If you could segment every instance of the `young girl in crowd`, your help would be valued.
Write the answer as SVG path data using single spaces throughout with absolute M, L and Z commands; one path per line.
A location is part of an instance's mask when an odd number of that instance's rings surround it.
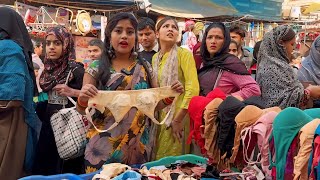
M 164 125 L 160 127 L 159 134 L 157 141 L 157 149 L 156 160 L 168 156 L 173 156 L 188 153 L 188 149 L 185 143 L 185 140 L 190 131 L 186 128 L 189 124 L 187 116 L 187 111 L 189 104 L 191 98 L 199 94 L 199 86 L 195 62 L 192 53 L 187 50 L 177 46 L 176 44 L 178 36 L 178 26 L 176 21 L 170 17 L 166 17 L 158 22 L 156 29 L 157 30 L 156 34 L 160 45 L 160 51 L 153 56 L 153 61 L 152 65 L 157 79 L 157 83 L 161 86 L 167 86 L 178 80 L 183 84 L 185 92 L 179 96 L 178 100 L 174 107 L 175 113 L 170 130 Z M 165 109 L 160 112 L 160 116 L 159 120 L 162 121 L 169 110 Z
M 292 68 L 290 64 L 295 43 L 295 33 L 290 26 L 283 25 L 275 28 L 271 31 L 265 34 L 264 38 L 261 45 L 260 50 L 258 57 L 258 61 L 257 80 L 261 88 L 262 93 L 262 97 L 268 107 L 278 106 L 282 108 L 291 107 L 296 107 L 305 108 L 311 98 L 318 99 L 320 98 L 320 87 L 311 85 L 305 89 L 301 83 L 298 79 Z
M 238 46 L 236 41 L 232 40 L 231 41 L 229 47 L 229 53 L 233 55 L 238 56 L 238 47 L 237 49 Z
M 200 95 L 205 96 L 211 91 L 215 88 L 219 88 L 225 93 L 232 96 L 236 97 L 241 100 L 246 99 L 252 96 L 260 96 L 260 91 L 259 87 L 253 78 L 251 77 L 244 64 L 240 59 L 228 53 L 231 40 L 229 31 L 228 30 L 223 23 L 212 23 L 206 30 L 202 41 L 201 52 L 203 63 L 202 68 L 198 72 L 198 76 L 200 84 Z
M 78 174 L 82 173 L 83 163 L 83 156 L 72 160 L 63 161 L 59 156 L 56 145 L 53 132 L 50 121 L 51 116 L 59 110 L 65 107 L 67 108 L 74 106 L 68 99 L 67 97 L 78 97 L 82 84 L 84 70 L 83 66 L 75 62 L 75 55 L 73 39 L 71 34 L 65 27 L 57 26 L 47 30 L 45 39 L 46 45 L 46 54 L 44 62 L 45 68 L 40 77 L 40 86 L 44 92 L 48 93 L 48 105 L 37 109 L 37 113 L 42 122 L 42 127 L 38 144 L 35 164 L 33 173 L 40 175 L 60 174 L 65 172 Z M 69 72 L 71 73 L 69 79 L 67 79 Z
M 107 50 L 107 54 L 103 53 L 100 61 L 94 61 L 86 71 L 84 78 L 84 86 L 82 87 L 77 106 L 79 111 L 83 112 L 87 105 L 88 99 L 97 95 L 98 90 L 110 90 L 114 91 L 146 89 L 157 86 L 153 82 L 154 76 L 152 72 L 151 65 L 146 62 L 142 63 L 136 59 L 135 52 L 137 45 L 137 19 L 130 13 L 117 13 L 108 23 L 105 33 L 105 47 Z M 154 140 L 156 132 L 152 131 L 150 122 L 145 115 L 135 108 L 131 108 L 122 121 L 113 129 L 105 133 L 100 133 L 93 128 L 90 128 L 87 134 L 88 142 L 85 152 L 85 168 L 86 174 L 95 171 L 101 168 L 103 164 L 117 162 L 131 165 L 144 163 L 150 161 L 151 154 L 154 147 Z M 108 129 L 115 121 L 110 111 L 108 109 L 102 114 L 98 112 L 93 116 L 95 125 L 100 129 Z M 172 89 L 180 93 L 183 92 L 183 86 L 177 81 L 171 81 Z M 160 101 L 156 109 L 160 109 L 166 106 L 165 101 Z

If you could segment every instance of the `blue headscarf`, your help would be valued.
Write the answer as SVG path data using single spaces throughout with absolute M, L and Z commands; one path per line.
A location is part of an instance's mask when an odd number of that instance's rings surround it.
M 302 63 L 302 67 L 299 70 L 298 75 L 298 79 L 303 82 L 311 82 L 311 84 L 318 85 L 320 85 L 320 36 L 315 39 L 315 40 L 312 44 L 310 51 L 309 56 L 306 57 Z

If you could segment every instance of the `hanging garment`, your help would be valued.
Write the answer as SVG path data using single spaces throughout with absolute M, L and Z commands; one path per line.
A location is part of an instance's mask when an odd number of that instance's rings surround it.
M 191 99 L 190 102 L 188 109 L 189 114 L 190 118 L 190 135 L 189 135 L 187 143 L 191 145 L 191 141 L 194 137 L 196 144 L 200 147 L 202 155 L 203 154 L 205 154 L 205 147 L 204 149 L 205 144 L 205 140 L 201 136 L 200 128 L 203 124 L 203 114 L 204 110 L 209 103 L 213 100 L 217 98 L 222 99 L 222 100 L 226 98 L 226 95 L 219 89 L 217 88 L 212 91 L 205 97 L 201 96 L 196 96 Z
M 269 112 L 273 112 L 272 111 L 276 112 L 280 112 L 282 110 L 278 107 L 263 109 L 263 110 L 257 107 L 252 105 L 248 105 L 235 117 L 236 127 L 236 129 L 234 141 L 234 145 L 232 149 L 232 155 L 229 162 L 234 163 L 236 156 L 237 156 L 240 145 L 241 135 L 241 131 L 246 127 L 248 127 L 252 125 L 263 115 Z
M 313 119 L 320 118 L 320 108 L 311 108 L 313 109 L 308 109 L 304 110 L 305 113 L 313 118 Z
M 274 139 L 275 151 L 275 162 L 270 161 L 271 167 L 276 167 L 276 176 L 277 180 L 284 180 L 285 165 L 287 160 L 287 153 L 290 146 L 293 140 L 297 135 L 301 128 L 306 124 L 312 120 L 312 118 L 306 114 L 300 109 L 296 108 L 289 107 L 280 112 L 274 121 L 273 126 L 273 130 L 272 135 Z M 269 158 L 271 158 L 271 153 L 269 153 Z
M 320 179 L 320 144 L 320 125 L 319 125 L 316 130 L 315 133 L 312 150 L 312 155 L 311 153 L 308 169 L 309 175 L 309 179 L 313 180 L 317 180 Z
M 272 125 L 275 118 L 278 114 L 278 112 L 272 111 L 265 114 L 258 119 L 252 126 L 245 128 L 241 131 L 241 136 L 243 147 L 243 157 L 246 163 L 251 164 L 260 163 L 262 168 L 262 169 L 267 176 L 271 177 L 271 170 L 269 170 L 269 156 L 268 158 L 269 143 L 268 141 L 270 136 L 272 132 Z M 251 153 L 255 152 L 255 144 L 257 143 L 259 149 L 259 153 L 256 160 L 253 160 L 253 154 Z M 253 146 L 252 150 L 250 147 L 252 147 Z M 256 139 L 256 141 L 253 140 Z
M 213 164 L 215 164 L 219 163 L 220 153 L 219 154 L 219 149 L 217 145 L 218 131 L 218 123 L 219 123 L 217 119 L 218 115 L 218 109 L 220 105 L 223 101 L 223 99 L 217 98 L 216 98 L 207 105 L 205 109 L 204 114 L 203 116 L 205 125 L 204 132 L 205 146 L 203 147 L 207 150 L 207 154 L 212 160 Z
M 312 143 L 313 141 L 316 128 L 318 127 L 320 123 L 320 119 L 315 119 L 310 122 L 302 127 L 300 131 L 300 137 L 299 135 L 300 141 L 300 148 L 294 162 L 294 180 L 304 179 L 308 179 L 308 162 L 312 149 Z

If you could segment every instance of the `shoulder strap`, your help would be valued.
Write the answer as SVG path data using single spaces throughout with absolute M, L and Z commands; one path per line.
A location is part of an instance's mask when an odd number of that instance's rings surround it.
M 139 64 L 141 64 L 145 70 L 147 74 L 147 80 L 150 86 L 152 86 L 152 74 L 153 74 L 151 65 L 148 63 L 146 62 L 148 61 L 139 54 L 138 56 L 138 60 Z
M 66 80 L 65 85 L 69 85 L 68 84 L 71 74 L 73 71 L 71 68 L 67 76 Z M 67 97 L 70 102 L 75 106 L 76 106 L 76 102 L 70 97 Z M 65 107 L 66 106 L 62 107 L 65 108 Z

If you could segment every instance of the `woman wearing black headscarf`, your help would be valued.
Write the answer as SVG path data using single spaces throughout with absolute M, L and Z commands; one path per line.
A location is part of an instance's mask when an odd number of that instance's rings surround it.
M 75 61 L 75 52 L 72 34 L 63 26 L 58 26 L 47 29 L 46 34 L 46 53 L 44 61 L 44 70 L 41 75 L 39 83 L 42 91 L 48 93 L 48 100 L 47 105 L 42 112 L 37 111 L 38 114 L 43 123 L 37 147 L 37 152 L 33 169 L 33 173 L 39 175 L 48 175 L 66 173 L 82 174 L 83 170 L 83 157 L 73 158 L 75 159 L 64 160 L 59 157 L 52 127 L 50 121 L 52 115 L 65 107 L 68 108 L 74 106 L 67 97 L 72 97 L 75 101 L 79 94 L 82 84 L 84 72 L 84 67 Z
M 206 30 L 202 41 L 201 50 L 201 55 L 203 62 L 202 66 L 198 72 L 198 74 L 200 85 L 200 95 L 205 96 L 211 91 L 215 88 L 219 88 L 225 93 L 236 97 L 241 100 L 246 99 L 252 96 L 260 96 L 260 90 L 256 82 L 250 75 L 245 66 L 243 62 L 235 56 L 228 53 L 229 49 L 229 45 L 231 40 L 229 30 L 225 27 L 223 23 L 212 23 Z
M 33 101 L 33 97 L 36 91 L 35 78 L 31 56 L 33 49 L 32 43 L 22 19 L 19 14 L 10 8 L 2 7 L 0 9 L 0 17 L 2 17 L 0 24 L 0 179 L 17 179 L 24 175 L 29 173 L 31 169 L 34 157 L 34 151 L 41 124 L 35 113 Z

